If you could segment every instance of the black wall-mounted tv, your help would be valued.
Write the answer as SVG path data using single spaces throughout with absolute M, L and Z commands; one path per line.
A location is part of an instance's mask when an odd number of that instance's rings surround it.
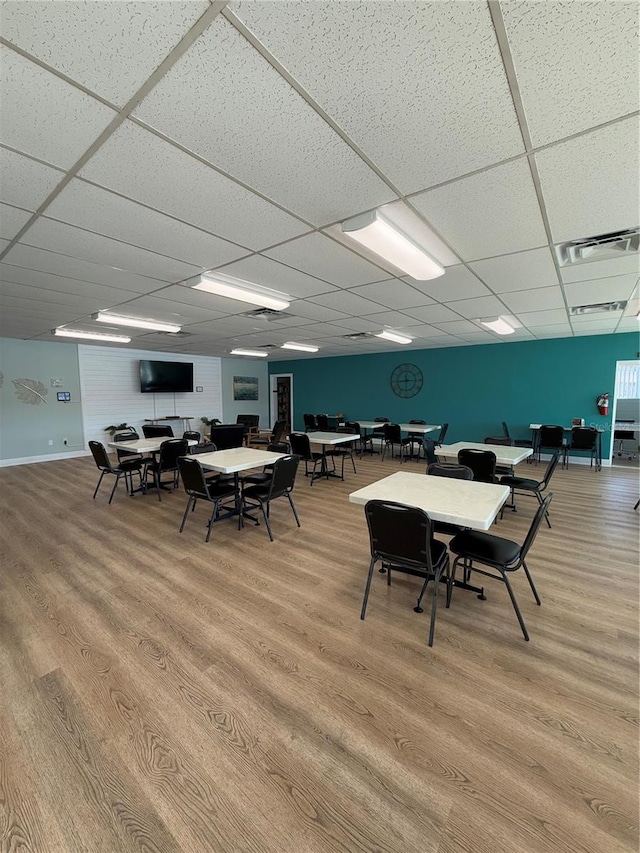
M 193 392 L 193 363 L 161 361 L 140 360 L 140 387 L 141 393 L 184 392 Z

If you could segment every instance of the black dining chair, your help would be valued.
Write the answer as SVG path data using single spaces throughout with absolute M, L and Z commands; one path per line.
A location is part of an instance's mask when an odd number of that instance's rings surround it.
M 300 459 L 296 456 L 289 455 L 276 460 L 273 464 L 271 477 L 269 481 L 263 484 L 250 485 L 242 489 L 242 495 L 243 513 L 248 509 L 261 509 L 270 540 L 274 541 L 270 520 L 270 509 L 272 501 L 285 496 L 289 503 L 298 527 L 301 526 L 297 512 L 292 497 L 298 467 Z
M 438 462 L 438 458 L 435 451 L 435 441 L 425 435 L 421 437 L 424 456 L 428 466 L 432 465 Z
M 213 504 L 212 510 L 207 523 L 207 531 L 205 542 L 209 542 L 212 526 L 218 516 L 223 503 L 230 500 L 236 503 L 238 496 L 238 487 L 232 482 L 207 479 L 197 456 L 182 456 L 177 459 L 177 464 L 181 480 L 188 499 L 179 530 L 181 534 L 184 529 L 189 512 L 195 510 L 197 501 L 201 500 Z M 239 513 L 238 518 L 238 526 L 241 527 L 242 517 Z
M 129 475 L 129 488 L 130 494 L 134 494 L 132 475 L 134 473 L 138 473 L 141 479 L 144 466 L 151 462 L 153 457 L 149 455 L 145 456 L 135 451 L 116 448 L 116 452 L 119 466 Z M 112 438 L 112 442 L 117 443 L 138 440 L 140 435 L 132 428 L 128 429 L 116 432 Z
M 435 442 L 436 447 L 443 445 L 447 433 L 449 428 L 449 422 L 442 424 L 439 434 Z
M 361 434 L 362 433 L 360 423 L 346 420 L 345 424 L 345 428 L 347 428 L 358 437 L 351 444 L 357 454 L 362 458 L 363 448 L 363 444 Z
M 318 431 L 327 432 L 331 431 L 329 419 L 326 414 L 316 414 L 316 422 Z
M 253 447 L 267 447 L 268 445 L 281 443 L 285 437 L 287 425 L 286 420 L 276 420 L 273 427 L 271 434 L 267 436 L 263 435 L 256 437 L 252 437 L 250 442 Z
M 473 472 L 469 467 L 454 463 L 435 462 L 429 465 L 426 473 L 431 476 L 446 477 L 446 478 L 466 480 L 468 481 L 473 480 Z M 465 529 L 464 527 L 456 524 L 436 520 L 433 522 L 434 532 L 446 535 L 453 536 Z
M 306 432 L 315 431 L 318 429 L 317 425 L 316 416 L 311 413 L 304 413 L 303 418 L 304 428 Z
M 423 439 L 426 434 L 421 432 L 408 431 L 407 436 L 411 441 L 410 455 L 413 457 L 414 445 L 418 445 L 417 456 L 418 460 L 420 459 L 420 455 L 423 444 Z M 408 424 L 426 425 L 426 421 L 419 419 L 413 419 L 408 421 Z
M 364 621 L 375 564 L 380 561 L 387 575 L 387 585 L 391 586 L 391 573 L 395 571 L 418 577 L 424 580 L 414 611 L 422 613 L 421 602 L 429 582 L 433 581 L 433 588 L 428 645 L 433 645 L 439 584 L 442 579 L 447 583 L 446 607 L 450 604 L 451 592 L 448 575 L 449 571 L 449 559 L 446 544 L 434 538 L 432 522 L 427 513 L 420 509 L 389 501 L 373 500 L 365 504 L 365 514 L 368 526 L 371 556 L 360 617 Z
M 518 447 L 529 448 L 533 448 L 533 441 L 530 439 L 514 439 L 514 446 Z M 506 422 L 502 421 L 501 426 L 502 424 L 503 434 L 505 438 L 511 438 L 508 426 Z M 531 463 L 533 460 L 533 455 L 531 455 L 526 458 L 527 463 Z
M 473 448 L 463 448 L 458 453 L 458 463 L 472 469 L 475 481 L 489 483 L 495 483 L 496 455 L 493 451 L 487 450 L 481 450 Z
M 89 447 L 95 463 L 101 474 L 93 494 L 94 501 L 103 479 L 106 474 L 115 476 L 114 484 L 109 499 L 108 503 L 111 504 L 119 482 L 121 477 L 125 477 L 125 483 L 127 483 L 127 475 L 132 473 L 130 469 L 124 468 L 120 465 L 113 465 L 104 446 L 101 442 L 93 441 L 89 441 Z M 140 469 L 135 469 L 140 475 Z M 129 491 L 133 491 L 132 486 Z
M 540 426 L 537 437 L 535 450 L 537 461 L 540 462 L 542 450 L 549 449 L 553 451 L 557 450 L 561 453 L 564 453 L 565 442 L 564 439 L 564 429 L 562 426 L 545 424 Z
M 201 440 L 201 432 L 192 430 L 188 430 L 183 432 L 182 438 L 188 440 L 195 441 L 199 444 Z
M 393 423 L 385 423 L 383 426 L 383 433 L 384 439 L 382 453 L 382 460 L 383 462 L 387 451 L 390 449 L 392 458 L 394 458 L 394 448 L 397 447 L 399 448 L 400 459 L 401 465 L 406 455 L 405 450 L 411 447 L 412 440 L 407 437 L 403 438 L 400 425 Z
M 506 586 L 525 640 L 529 642 L 529 635 L 510 581 L 508 576 L 522 567 L 524 571 L 537 605 L 542 604 L 526 563 L 526 558 L 538 532 L 543 517 L 547 514 L 553 493 L 549 493 L 537 510 L 527 534 L 522 544 L 480 531 L 472 530 L 465 530 L 455 536 L 449 543 L 449 549 L 456 557 L 453 563 L 452 580 L 453 585 L 458 564 L 462 561 L 465 583 L 469 579 L 471 572 L 475 571 L 486 577 L 502 581 Z M 479 568 L 477 564 L 493 569 L 493 573 Z
M 344 472 L 345 460 L 349 458 L 353 468 L 353 472 L 357 473 L 353 454 L 354 450 L 355 438 L 353 442 L 347 442 L 331 446 L 326 451 L 326 456 L 332 458 L 335 468 L 335 459 L 341 459 L 341 479 L 344 480 Z M 345 434 L 355 434 L 355 430 L 351 427 L 346 425 L 343 427 L 338 427 L 337 432 Z
M 311 485 L 313 485 L 314 480 L 322 475 L 327 459 L 324 453 L 311 450 L 311 444 L 307 433 L 302 433 L 294 432 L 289 435 L 289 440 L 291 447 L 291 452 L 305 462 L 305 476 L 311 476 Z M 320 472 L 316 471 L 320 465 Z M 311 471 L 309 467 L 311 464 Z
M 600 461 L 598 457 L 598 431 L 593 427 L 573 427 L 571 432 L 570 441 L 563 446 L 563 458 L 562 467 L 568 467 L 569 463 L 569 455 L 570 451 L 587 452 L 590 456 L 590 467 L 593 467 L 595 461 L 595 471 L 600 470 Z
M 142 428 L 143 436 L 146 438 L 173 437 L 174 435 L 172 427 L 170 425 L 152 424 L 143 424 Z
M 157 457 L 145 466 L 143 474 L 144 488 L 145 492 L 149 487 L 148 476 L 152 474 L 152 487 L 156 487 L 159 501 L 161 501 L 161 493 L 163 489 L 169 491 L 177 487 L 179 478 L 178 458 L 188 454 L 188 440 L 173 438 L 162 442 Z M 163 473 L 169 473 L 171 477 L 170 481 L 162 480 Z
M 548 464 L 543 479 L 539 481 L 534 479 L 515 477 L 517 476 L 503 476 L 500 481 L 500 485 L 507 485 L 511 490 L 511 508 L 516 509 L 516 503 L 515 498 L 516 494 L 523 495 L 532 495 L 536 497 L 540 506 L 543 501 L 543 494 L 548 487 L 551 478 L 558 464 L 560 457 L 559 451 L 555 451 Z M 548 511 L 545 516 L 548 527 L 551 528 Z M 502 509 L 501 516 L 502 517 L 504 510 L 508 505 L 505 504 Z
M 514 440 L 509 437 L 503 436 L 490 436 L 484 438 L 484 444 L 490 445 L 505 446 L 514 447 Z M 512 465 L 502 465 L 496 464 L 496 469 L 495 471 L 496 475 L 513 475 L 514 470 Z

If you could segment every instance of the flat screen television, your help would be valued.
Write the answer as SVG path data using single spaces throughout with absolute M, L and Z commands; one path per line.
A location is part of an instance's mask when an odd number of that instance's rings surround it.
M 140 360 L 140 393 L 185 392 L 193 392 L 193 364 L 182 362 Z

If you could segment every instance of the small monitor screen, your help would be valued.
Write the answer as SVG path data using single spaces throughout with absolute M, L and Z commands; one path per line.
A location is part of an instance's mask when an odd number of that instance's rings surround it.
M 193 392 L 193 363 L 161 361 L 140 360 L 140 389 L 142 393 L 173 392 Z

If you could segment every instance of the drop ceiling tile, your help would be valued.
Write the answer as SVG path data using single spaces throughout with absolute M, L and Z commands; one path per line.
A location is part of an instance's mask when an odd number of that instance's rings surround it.
M 427 324 L 420 325 L 412 326 L 410 328 L 411 336 L 415 339 L 422 340 L 434 338 L 440 338 L 446 335 L 446 333 L 437 327 Z
M 624 256 L 598 261 L 594 261 L 561 268 L 561 279 L 566 283 L 589 280 L 634 273 L 640 277 L 640 255 L 635 253 Z
M 81 314 L 91 313 L 109 307 L 109 303 L 105 303 L 103 298 L 96 296 L 83 296 L 35 287 L 30 287 L 12 282 L 0 282 L 0 300 L 17 300 L 11 304 L 17 305 L 18 300 L 24 306 L 51 303 L 71 308 Z
M 558 279 L 551 252 L 548 247 L 471 262 L 470 266 L 496 294 L 550 286 L 557 284 Z
M 345 313 L 316 303 L 305 300 L 299 300 L 292 304 L 286 312 L 310 321 L 336 321 L 345 319 Z
M 278 203 L 317 225 L 322 225 L 396 198 L 395 194 L 233 26 L 219 16 L 135 110 L 136 117 Z M 211 122 L 211 113 L 225 117 L 223 122 Z
M 547 326 L 566 323 L 568 319 L 566 309 L 552 309 L 550 310 L 543 310 L 532 312 L 524 312 L 520 314 L 518 318 L 523 325 L 529 329 L 533 328 L 534 334 L 536 326 Z
M 0 251 L 4 251 L 9 244 L 11 240 L 1 239 L 0 240 Z
M 569 323 L 565 322 L 546 326 L 537 326 L 533 329 L 536 337 L 561 337 L 572 336 L 572 329 Z
M 208 8 L 206 2 L 105 2 L 99 0 L 91 3 L 8 2 L 2 3 L 3 35 L 6 39 L 84 86 L 117 104 L 123 105 L 136 91 Z
M 33 288 L 40 288 L 56 292 L 89 297 L 99 299 L 105 307 L 123 302 L 136 297 L 138 293 L 122 289 L 70 278 L 41 271 L 2 263 L 0 267 L 0 281 L 11 282 Z
M 236 259 L 247 254 L 246 250 L 206 232 L 110 192 L 74 178 L 46 209 L 47 217 L 51 217 L 142 248 L 188 262 L 203 269 L 208 269 Z
M 409 328 L 417 325 L 421 325 L 423 321 L 415 318 L 403 312 L 386 311 L 370 314 L 363 318 L 370 321 L 372 325 L 381 327 L 385 326 L 400 331 L 404 328 Z M 409 309 L 414 313 L 423 310 L 428 310 L 429 305 L 426 309 Z
M 208 335 L 212 336 L 214 340 L 231 338 L 233 335 L 242 334 L 248 334 L 254 331 L 254 323 L 251 318 L 244 317 L 240 315 L 226 317 L 222 320 L 216 319 L 193 323 L 188 326 L 188 331 L 200 334 Z
M 310 229 L 298 220 L 233 181 L 151 133 L 129 121 L 120 126 L 81 171 L 80 175 L 94 182 L 231 241 L 258 250 L 301 234 Z
M 218 311 L 205 309 L 166 299 L 162 299 L 155 295 L 146 295 L 130 301 L 114 310 L 114 312 L 128 316 L 156 319 L 160 321 L 177 323 L 184 325 L 198 321 L 217 319 L 222 316 Z
M 578 323 L 573 322 L 576 318 L 572 318 L 573 330 L 576 336 L 592 334 L 605 334 L 614 332 L 620 318 L 620 312 L 613 312 L 614 316 L 601 319 L 593 319 L 589 321 Z
M 444 275 L 429 281 L 416 281 L 410 278 L 403 279 L 436 301 L 445 302 L 490 295 L 489 291 L 470 270 L 461 264 L 455 266 L 447 267 Z
M 396 279 L 393 279 L 352 289 L 350 292 L 376 303 L 381 306 L 398 310 L 430 304 L 434 301 L 412 285 L 413 279 L 406 282 Z
M 404 313 L 410 317 L 426 323 L 435 323 L 451 321 L 460 319 L 459 315 L 446 306 L 436 304 L 418 308 L 406 309 Z
M 640 333 L 640 322 L 639 318 L 635 316 L 631 317 L 624 316 L 620 321 L 616 329 L 616 332 L 635 332 L 636 334 Z
M 618 300 L 630 299 L 639 277 L 633 273 L 632 275 L 617 276 L 599 280 L 579 282 L 563 285 L 569 306 L 574 306 Z
M 570 321 L 574 331 L 590 327 L 597 328 L 609 328 L 613 331 L 623 317 L 623 311 L 602 311 L 597 313 L 585 315 L 571 316 Z
M 134 273 L 77 259 L 21 244 L 15 244 L 4 258 L 5 263 L 51 273 L 69 278 L 89 281 L 144 293 L 157 289 L 163 284 L 159 280 L 141 276 Z
M 502 294 L 502 299 L 511 311 L 517 313 L 530 311 L 563 308 L 565 304 L 560 286 L 556 285 L 555 287 L 550 287 L 520 291 L 515 291 Z
M 265 255 L 272 259 L 343 288 L 380 281 L 388 278 L 386 272 L 363 258 L 320 233 L 312 233 L 266 251 Z
M 66 224 L 40 217 L 30 228 L 23 238 L 22 243 L 99 264 L 116 267 L 165 281 L 173 281 L 187 279 L 200 272 L 200 268 L 157 254 Z
M 6 204 L 0 204 L 0 237 L 9 240 L 13 239 L 20 230 L 32 216 L 32 213 Z
M 496 335 L 486 332 L 486 333 L 480 330 L 476 327 L 474 331 L 460 332 L 459 333 L 461 340 L 470 343 L 484 344 L 495 343 L 497 339 L 500 342 L 507 342 L 507 338 L 496 338 Z M 513 335 L 510 335 L 508 339 L 509 341 L 513 340 Z
M 220 272 L 269 288 L 286 293 L 295 298 L 304 298 L 338 290 L 333 285 L 286 266 L 263 256 L 255 255 L 221 267 Z
M 36 210 L 54 188 L 64 177 L 62 172 L 16 153 L 7 149 L 0 148 L 0 196 L 5 203 L 32 210 Z
M 503 303 L 494 295 L 487 296 L 453 302 L 447 305 L 462 316 L 470 319 L 474 319 L 505 314 L 505 309 Z
M 356 316 L 365 315 L 379 312 L 383 306 L 357 295 L 354 291 L 348 291 L 341 290 L 328 294 L 315 297 L 310 301 L 323 306 L 331 308 L 344 314 L 350 314 Z
M 625 2 L 580 2 L 533 3 L 528 0 L 512 0 L 501 7 L 529 129 L 535 147 L 603 123 L 637 110 L 639 101 L 638 78 L 638 17 L 636 4 Z
M 638 225 L 638 191 L 637 180 L 640 164 L 640 117 L 635 116 L 539 152 L 535 156 L 554 242 L 587 237 L 629 228 Z
M 2 121 L 0 125 L 0 142 L 59 167 L 69 169 L 115 117 L 117 112 L 7 47 L 0 46 L 0 58 L 2 98 Z
M 235 13 L 349 135 L 404 192 L 411 192 L 519 153 L 523 147 L 491 20 L 486 4 L 474 3 L 265 3 L 245 2 L 230 4 Z
M 440 323 L 436 323 L 437 327 L 451 335 L 458 335 L 463 336 L 483 331 L 477 325 L 468 320 L 463 320 L 459 319 L 455 321 Z
M 547 242 L 546 234 L 529 168 L 525 159 L 520 159 L 420 194 L 411 199 L 412 203 L 443 236 L 464 259 L 469 261 L 541 246 Z
M 373 330 L 373 329 L 376 324 L 369 318 L 350 317 L 345 319 L 337 319 L 333 320 L 333 324 L 339 326 L 344 329 L 344 334 L 353 333 L 368 332 Z

